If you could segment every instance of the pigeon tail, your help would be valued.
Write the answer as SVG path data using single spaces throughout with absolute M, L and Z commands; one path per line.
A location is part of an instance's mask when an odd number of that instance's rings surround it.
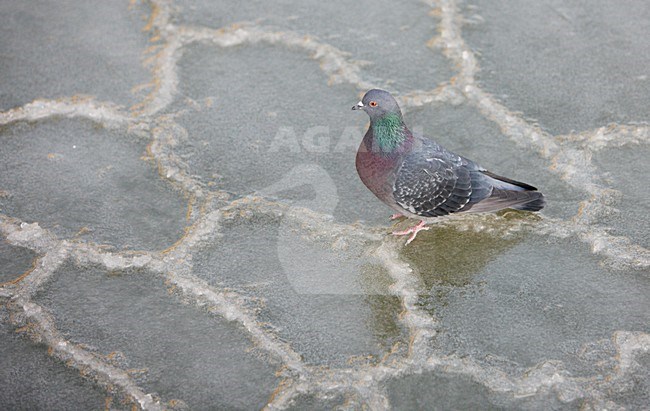
M 546 202 L 544 197 L 542 193 L 538 192 L 529 192 L 529 195 L 533 197 L 538 197 L 528 202 L 517 206 L 511 207 L 518 210 L 527 211 L 539 211 L 545 206 Z
M 500 210 L 506 208 L 510 208 L 528 211 L 539 211 L 545 205 L 545 200 L 542 193 L 535 191 L 527 191 L 519 188 L 519 190 L 503 189 L 495 187 L 489 197 L 472 204 L 469 204 L 461 211 L 466 212 L 491 212 Z

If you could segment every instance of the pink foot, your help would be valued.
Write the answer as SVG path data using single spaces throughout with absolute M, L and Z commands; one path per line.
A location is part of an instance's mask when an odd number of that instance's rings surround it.
M 430 229 L 430 227 L 425 227 L 426 223 L 425 221 L 421 221 L 420 223 L 415 226 L 409 228 L 409 229 L 402 231 L 393 232 L 392 234 L 398 236 L 411 234 L 406 243 L 406 245 L 410 244 L 416 237 L 417 233 L 420 231 L 425 231 Z
M 395 220 L 406 216 L 402 215 L 404 214 L 398 213 L 396 213 L 390 216 L 390 220 Z

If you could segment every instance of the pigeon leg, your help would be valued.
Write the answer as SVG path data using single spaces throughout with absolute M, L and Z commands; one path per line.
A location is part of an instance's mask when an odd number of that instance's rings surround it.
M 406 230 L 402 231 L 393 232 L 392 234 L 398 236 L 411 234 L 406 243 L 406 245 L 410 244 L 415 238 L 418 232 L 421 231 L 429 230 L 430 228 L 431 227 L 426 227 L 426 222 L 424 221 L 420 221 L 420 223 Z
M 403 214 L 399 213 L 395 213 L 390 216 L 390 220 L 395 220 L 399 218 L 406 217 Z

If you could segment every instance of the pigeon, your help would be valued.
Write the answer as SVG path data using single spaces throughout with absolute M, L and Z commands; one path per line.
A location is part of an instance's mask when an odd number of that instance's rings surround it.
M 356 168 L 362 182 L 378 198 L 397 212 L 390 219 L 405 217 L 419 219 L 420 223 L 406 230 L 392 233 L 399 236 L 409 235 L 406 244 L 412 243 L 419 231 L 428 230 L 426 224 L 439 217 L 455 213 L 491 212 L 507 208 L 530 211 L 540 211 L 545 205 L 545 197 L 533 186 L 492 173 L 471 160 L 449 151 L 431 139 L 419 134 L 411 132 L 404 122 L 400 108 L 389 92 L 372 88 L 352 110 L 364 110 L 370 116 L 370 125 L 361 143 L 356 156 Z

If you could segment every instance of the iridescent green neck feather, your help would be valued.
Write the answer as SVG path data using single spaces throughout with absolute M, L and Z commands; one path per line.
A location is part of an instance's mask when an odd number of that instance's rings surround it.
M 393 152 L 407 137 L 407 129 L 403 122 L 402 117 L 396 113 L 388 113 L 381 117 L 372 121 L 372 126 L 374 141 L 382 152 Z

